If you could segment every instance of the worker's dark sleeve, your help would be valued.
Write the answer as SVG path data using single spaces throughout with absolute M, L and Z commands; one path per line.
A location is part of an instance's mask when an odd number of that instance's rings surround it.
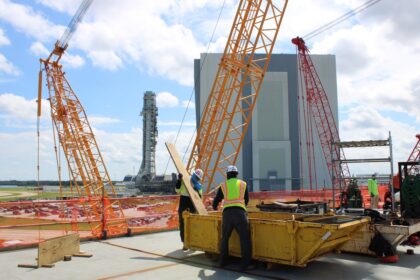
M 245 189 L 244 199 L 246 207 L 247 206 L 249 201 L 249 197 L 248 188 L 247 186 Z
M 221 201 L 222 199 L 223 201 L 224 196 L 221 188 L 219 186 L 219 188 L 216 195 L 215 199 L 213 201 L 213 209 L 216 210 L 217 210 L 218 206 Z
M 175 184 L 176 189 L 180 189 L 182 181 L 182 179 L 177 179 L 176 186 Z

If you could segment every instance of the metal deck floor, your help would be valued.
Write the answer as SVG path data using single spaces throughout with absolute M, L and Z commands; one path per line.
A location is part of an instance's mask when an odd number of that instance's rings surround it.
M 81 244 L 81 250 L 93 254 L 91 258 L 74 258 L 67 262 L 57 262 L 53 268 L 44 268 L 34 269 L 17 267 L 18 263 L 34 264 L 37 256 L 37 249 L 29 249 L 5 252 L 0 252 L 0 266 L 1 272 L 0 279 L 160 279 L 284 279 L 320 279 L 324 280 L 349 279 L 420 279 L 420 248 L 414 248 L 415 255 L 404 254 L 408 247 L 399 247 L 400 261 L 395 264 L 381 264 L 376 258 L 365 256 L 349 254 L 330 254 L 308 264 L 307 268 L 300 268 L 280 265 L 271 270 L 267 270 L 263 267 L 244 273 L 235 271 L 238 266 L 233 264 L 224 269 L 215 268 L 215 262 L 205 257 L 203 252 L 183 252 L 178 231 L 166 232 L 111 239 L 105 241 L 85 242 Z

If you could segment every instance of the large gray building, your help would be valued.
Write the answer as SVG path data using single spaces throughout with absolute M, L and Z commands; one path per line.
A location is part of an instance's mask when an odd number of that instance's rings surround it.
M 303 110 L 298 108 L 299 85 L 300 79 L 298 75 L 297 58 L 295 54 L 273 54 L 253 113 L 252 120 L 248 128 L 237 163 L 241 178 L 247 181 L 253 191 L 268 190 L 297 190 L 302 187 L 306 189 L 310 189 Z M 195 96 L 197 125 L 199 125 L 201 115 L 211 90 L 222 54 L 202 54 L 200 58 L 195 60 Z M 312 55 L 311 56 L 329 99 L 334 116 L 338 126 L 337 88 L 335 55 Z M 331 180 L 318 138 L 316 128 L 313 126 L 314 140 L 314 156 L 316 164 L 316 182 L 312 184 L 312 188 L 327 186 L 331 186 Z M 252 90 L 248 87 L 243 90 L 248 93 Z M 214 178 L 219 181 L 224 178 Z

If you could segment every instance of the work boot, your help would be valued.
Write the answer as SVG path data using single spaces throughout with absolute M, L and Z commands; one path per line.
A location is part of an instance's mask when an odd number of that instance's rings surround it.
M 222 260 L 220 259 L 217 263 L 217 267 L 220 268 L 224 268 L 227 264 L 228 263 L 224 260 Z
M 252 263 L 247 263 L 249 264 L 241 264 L 239 269 L 241 270 L 239 271 L 244 271 L 256 269 L 257 266 L 256 265 Z

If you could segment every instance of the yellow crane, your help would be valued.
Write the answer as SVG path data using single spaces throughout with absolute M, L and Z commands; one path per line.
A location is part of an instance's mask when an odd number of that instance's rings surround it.
M 42 72 L 45 72 L 51 110 L 51 116 L 58 139 L 66 159 L 69 171 L 71 184 L 77 191 L 87 219 L 91 226 L 92 234 L 99 238 L 104 238 L 108 235 L 124 234 L 128 232 L 128 227 L 119 201 L 110 199 L 116 196 L 114 187 L 107 170 L 85 111 L 80 101 L 74 92 L 65 76 L 62 65 L 58 63 L 68 47 L 68 43 L 93 0 L 84 0 L 81 4 L 61 38 L 56 43 L 53 50 L 47 59 L 40 59 L 40 65 L 38 92 L 38 119 L 41 115 L 42 85 Z
M 288 2 L 288 0 L 241 0 L 239 4 L 223 55 L 212 88 L 202 115 L 194 144 L 186 168 L 190 174 L 196 168 L 201 168 L 204 172 L 203 185 L 207 186 L 206 192 L 214 190 L 216 185 L 213 181 L 216 174 L 225 174 L 225 167 L 236 163 L 243 140 L 250 122 L 253 110 L 265 75 Z M 248 86 L 251 90 L 249 94 L 242 90 Z

